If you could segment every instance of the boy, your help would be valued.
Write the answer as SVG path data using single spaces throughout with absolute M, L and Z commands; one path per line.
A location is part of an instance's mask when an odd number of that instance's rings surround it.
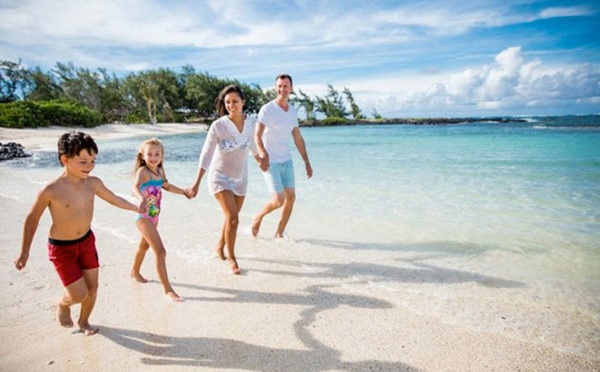
M 21 271 L 26 265 L 29 255 L 30 247 L 41 216 L 46 208 L 50 210 L 52 221 L 49 233 L 48 246 L 49 256 L 65 288 L 65 292 L 58 304 L 57 314 L 60 324 L 65 327 L 73 327 L 70 311 L 70 307 L 77 303 L 82 303 L 78 323 L 80 330 L 88 336 L 98 332 L 98 328 L 90 325 L 88 321 L 95 303 L 98 286 L 98 258 L 95 246 L 95 237 L 90 228 L 93 215 L 94 199 L 96 195 L 111 204 L 123 209 L 142 212 L 144 202 L 138 207 L 115 194 L 105 187 L 100 179 L 89 175 L 95 166 L 95 160 L 98 149 L 92 137 L 81 132 L 70 132 L 62 135 L 58 142 L 58 158 L 65 170 L 58 178 L 52 181 L 41 190 L 24 223 L 23 238 L 21 254 L 15 261 L 16 268 Z

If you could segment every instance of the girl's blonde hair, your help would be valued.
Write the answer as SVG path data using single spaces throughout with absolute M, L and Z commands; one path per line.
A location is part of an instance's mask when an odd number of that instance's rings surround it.
M 159 139 L 155 138 L 150 138 L 152 139 L 145 140 L 140 146 L 136 155 L 133 172 L 134 174 L 140 168 L 147 164 L 143 158 L 145 149 L 150 146 L 157 145 L 160 147 L 163 159 L 158 165 L 158 169 L 163 167 L 164 154 L 164 148 L 162 143 Z

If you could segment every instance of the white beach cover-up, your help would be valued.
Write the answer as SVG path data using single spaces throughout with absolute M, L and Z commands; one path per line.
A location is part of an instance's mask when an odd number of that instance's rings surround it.
M 236 195 L 242 196 L 246 194 L 247 188 L 247 166 L 248 150 L 254 155 L 258 154 L 254 139 L 255 125 L 256 121 L 254 117 L 247 116 L 244 122 L 244 127 L 240 133 L 233 122 L 226 115 L 212 122 L 202 150 L 199 161 L 199 167 L 208 170 L 207 185 L 210 193 L 215 194 L 224 190 L 230 190 Z

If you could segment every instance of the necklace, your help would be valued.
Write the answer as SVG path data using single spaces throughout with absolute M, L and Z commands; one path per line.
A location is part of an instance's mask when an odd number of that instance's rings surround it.
M 161 172 L 155 172 L 147 166 L 146 165 L 146 169 L 152 174 L 158 177 L 162 177 L 163 176 L 159 173 Z

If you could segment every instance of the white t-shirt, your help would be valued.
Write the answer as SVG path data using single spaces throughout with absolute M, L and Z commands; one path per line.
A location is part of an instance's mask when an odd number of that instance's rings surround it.
M 287 113 L 273 100 L 263 106 L 259 112 L 257 122 L 265 125 L 262 139 L 265 149 L 269 156 L 270 162 L 282 163 L 291 159 L 289 147 L 289 143 L 291 136 L 291 131 L 298 126 L 297 110 L 289 103 Z
M 247 165 L 248 151 L 255 155 L 257 151 L 254 140 L 255 124 L 255 118 L 247 116 L 245 120 L 243 129 L 240 133 L 236 126 L 226 115 L 212 122 L 202 150 L 199 161 L 199 167 L 208 170 L 207 182 L 209 193 L 214 194 L 224 190 L 230 190 L 237 195 L 245 195 L 247 190 Z

